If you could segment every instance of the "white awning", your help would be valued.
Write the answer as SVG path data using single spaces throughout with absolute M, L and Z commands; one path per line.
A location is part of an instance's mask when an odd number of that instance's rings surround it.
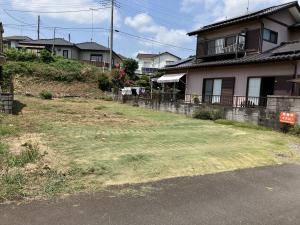
M 180 73 L 182 74 L 167 74 L 161 77 L 156 81 L 159 83 L 175 83 L 179 82 L 182 77 L 186 75 L 185 73 Z

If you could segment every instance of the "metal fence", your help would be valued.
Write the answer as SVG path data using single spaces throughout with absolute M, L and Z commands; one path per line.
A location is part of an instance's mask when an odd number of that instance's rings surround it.
M 263 107 L 263 108 L 267 106 L 267 97 L 260 97 L 238 96 L 215 95 L 204 96 L 198 95 L 190 95 L 186 94 L 186 95 L 179 93 L 173 94 L 175 93 L 145 93 L 137 98 L 139 99 L 155 101 L 161 103 L 173 103 L 171 102 L 190 104 L 207 104 L 225 106 L 233 107 L 238 108 L 256 108 Z

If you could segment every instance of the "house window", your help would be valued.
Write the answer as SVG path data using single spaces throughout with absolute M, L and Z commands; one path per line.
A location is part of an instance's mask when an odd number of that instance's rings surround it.
M 69 53 L 69 51 L 67 50 L 63 50 L 63 57 L 66 59 L 70 58 L 68 57 Z
M 166 65 L 170 65 L 171 64 L 175 62 L 173 61 L 166 61 Z
M 278 40 L 278 32 L 273 31 L 268 29 L 264 29 L 263 35 L 263 39 L 268 42 L 272 43 L 277 44 Z
M 90 61 L 95 62 L 102 62 L 103 60 L 103 55 L 93 54 L 92 54 L 90 58 Z
M 220 103 L 221 99 L 222 89 L 222 79 L 207 79 L 205 80 L 204 81 L 204 101 L 207 102 L 216 103 Z

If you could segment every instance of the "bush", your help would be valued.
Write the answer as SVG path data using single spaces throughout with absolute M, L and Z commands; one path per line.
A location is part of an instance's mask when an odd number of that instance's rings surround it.
M 111 91 L 112 85 L 111 81 L 110 81 L 108 76 L 104 73 L 103 73 L 101 74 L 100 74 L 98 78 L 99 88 L 103 91 Z
M 5 51 L 4 52 L 7 58 L 7 60 L 18 61 L 34 61 L 38 60 L 38 56 L 36 54 L 26 51 L 26 49 L 17 50 L 17 49 L 12 48 L 10 49 L 5 49 Z
M 290 128 L 289 133 L 291 133 L 292 134 L 300 137 L 300 125 L 295 125 L 294 127 Z
M 40 53 L 40 58 L 42 62 L 46 63 L 50 63 L 54 61 L 54 57 L 52 56 L 51 52 L 45 49 L 43 49 Z
M 40 92 L 39 96 L 43 99 L 47 100 L 51 100 L 53 97 L 52 93 L 48 91 L 43 91 L 41 92 Z
M 214 120 L 214 121 L 222 118 L 223 116 L 221 111 L 219 110 L 214 110 L 210 111 L 206 110 L 200 110 L 202 109 L 195 111 L 193 115 L 193 118 L 204 120 Z

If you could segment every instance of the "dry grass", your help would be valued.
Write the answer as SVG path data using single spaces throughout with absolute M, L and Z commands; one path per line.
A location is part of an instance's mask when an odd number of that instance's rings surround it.
M 180 115 L 158 112 L 105 101 L 81 99 L 56 100 L 48 101 L 32 98 L 17 96 L 18 100 L 26 105 L 21 116 L 6 118 L 21 130 L 18 135 L 9 137 L 14 143 L 11 147 L 12 151 L 16 152 L 19 145 L 28 140 L 37 141 L 41 150 L 49 153 L 43 157 L 43 166 L 47 165 L 51 172 L 44 172 L 42 177 L 38 176 L 29 177 L 31 184 L 30 188 L 27 187 L 27 194 L 31 196 L 60 193 L 72 193 L 80 191 L 94 191 L 111 184 L 138 183 L 180 176 L 191 176 L 261 166 L 273 165 L 298 161 L 298 156 L 295 150 L 295 146 L 299 146 L 299 139 L 276 132 L 244 128 L 191 119 Z

